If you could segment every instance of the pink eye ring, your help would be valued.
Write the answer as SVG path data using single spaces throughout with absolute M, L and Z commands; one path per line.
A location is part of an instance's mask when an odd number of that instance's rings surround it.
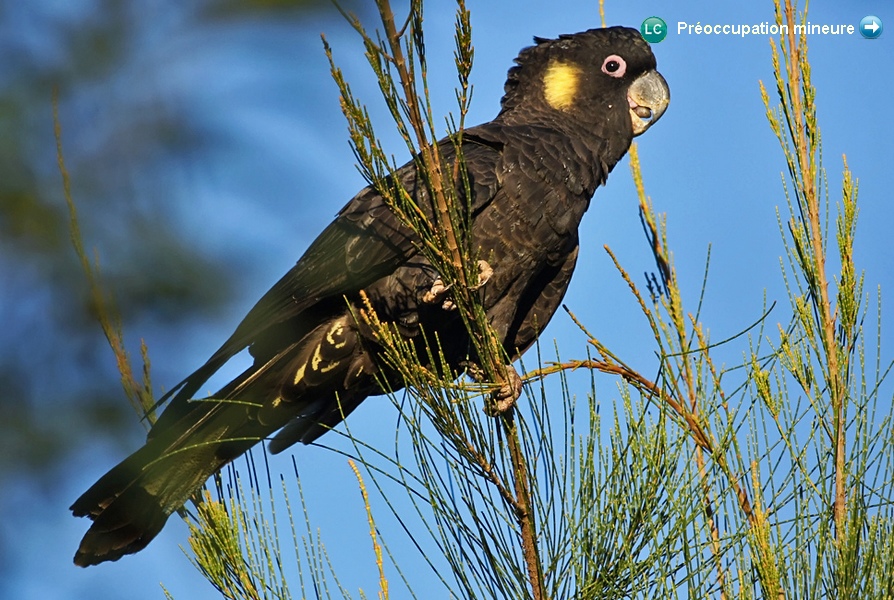
M 604 59 L 603 63 L 601 68 L 602 72 L 612 77 L 618 78 L 623 77 L 626 71 L 626 61 L 621 57 L 617 55 L 610 55 Z

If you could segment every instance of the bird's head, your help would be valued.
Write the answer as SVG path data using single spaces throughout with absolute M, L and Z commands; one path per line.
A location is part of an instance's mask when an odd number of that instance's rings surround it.
M 586 132 L 604 138 L 621 136 L 628 144 L 632 138 L 643 133 L 661 117 L 669 103 L 669 89 L 665 80 L 656 69 L 656 60 L 649 46 L 637 30 L 622 26 L 590 30 L 553 39 L 534 38 L 536 45 L 523 49 L 515 61 L 518 65 L 509 70 L 499 119 L 509 123 L 533 123 Z

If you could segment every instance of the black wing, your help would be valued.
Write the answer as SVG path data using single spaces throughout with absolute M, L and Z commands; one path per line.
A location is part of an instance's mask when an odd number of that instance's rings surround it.
M 340 303 L 345 295 L 355 295 L 363 288 L 391 273 L 416 255 L 415 235 L 402 224 L 375 189 L 367 187 L 355 196 L 338 214 L 336 218 L 316 239 L 297 263 L 259 300 L 220 348 L 200 367 L 173 388 L 159 400 L 159 406 L 173 398 L 171 405 L 182 404 L 194 397 L 204 383 L 232 357 L 263 338 L 277 326 L 296 317 L 324 300 L 334 298 Z M 478 137 L 471 130 L 463 139 L 464 152 L 474 154 L 478 160 L 495 166 L 502 144 L 490 136 Z M 498 189 L 497 175 L 492 170 L 479 174 L 478 181 L 473 182 L 474 211 L 492 200 Z M 414 164 L 410 162 L 394 173 L 404 187 L 418 198 L 425 193 Z M 439 142 L 442 154 L 449 163 L 455 159 L 455 146 L 449 139 Z

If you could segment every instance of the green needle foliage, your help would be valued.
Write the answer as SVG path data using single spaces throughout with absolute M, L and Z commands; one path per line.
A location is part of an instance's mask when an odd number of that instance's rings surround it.
M 368 60 L 393 119 L 421 173 L 437 213 L 431 221 L 389 174 L 397 166 L 378 142 L 365 107 L 353 95 L 324 40 L 361 172 L 420 239 L 420 248 L 449 286 L 483 363 L 457 380 L 435 344 L 423 361 L 389 323 L 380 321 L 370 306 L 355 316 L 373 328 L 390 364 L 405 377 L 409 399 L 388 394 L 402 418 L 392 453 L 371 447 L 345 433 L 354 445 L 352 460 L 370 527 L 369 560 L 377 565 L 377 597 L 536 598 L 894 598 L 894 526 L 892 520 L 894 445 L 891 416 L 878 410 L 883 383 L 891 367 L 881 363 L 880 299 L 874 354 L 867 345 L 868 296 L 853 258 L 857 213 L 857 182 L 844 161 L 840 203 L 830 203 L 805 36 L 794 33 L 798 18 L 793 0 L 775 0 L 777 23 L 789 29 L 772 47 L 778 108 L 760 84 L 770 126 L 779 138 L 788 170 L 783 182 L 787 202 L 778 216 L 787 256 L 782 265 L 791 307 L 790 321 L 773 326 L 767 315 L 732 338 L 714 344 L 700 318 L 702 297 L 687 310 L 670 251 L 665 216 L 656 214 L 644 188 L 635 145 L 630 153 L 646 238 L 657 265 L 643 286 L 633 280 L 610 249 L 606 248 L 650 327 L 661 366 L 653 379 L 614 353 L 580 322 L 588 343 L 583 358 L 545 362 L 538 347 L 534 370 L 522 370 L 526 388 L 517 408 L 495 415 L 490 394 L 508 381 L 509 366 L 476 295 L 479 259 L 470 247 L 461 204 L 469 194 L 459 151 L 471 89 L 469 78 L 473 55 L 468 9 L 457 1 L 456 44 L 458 118 L 447 119 L 447 134 L 459 152 L 458 169 L 444 162 L 435 144 L 438 128 L 428 98 L 421 1 L 413 0 L 400 28 L 387 0 L 377 0 L 384 33 L 371 35 L 354 16 L 345 15 L 363 39 Z M 300 516 L 291 511 L 288 491 L 299 470 L 274 486 L 268 470 L 260 477 L 249 454 L 247 480 L 230 470 L 189 516 L 194 563 L 226 598 L 271 598 L 352 596 L 342 585 L 305 508 Z M 385 540 L 406 535 L 423 555 L 443 589 L 416 592 Z M 737 344 L 743 361 L 729 369 L 715 361 L 716 351 Z M 391 511 L 404 532 L 382 532 L 374 519 L 379 510 Z M 608 422 L 597 394 L 597 383 L 616 389 Z M 283 542 L 274 505 L 287 512 L 292 538 Z M 99 284 L 77 244 L 92 284 Z

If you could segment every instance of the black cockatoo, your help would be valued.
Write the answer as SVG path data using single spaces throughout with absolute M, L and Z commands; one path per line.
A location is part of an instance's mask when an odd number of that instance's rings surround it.
M 435 333 L 449 363 L 459 370 L 470 358 L 468 334 L 459 315 L 430 298 L 439 276 L 420 253 L 413 233 L 399 221 L 376 190 L 367 186 L 346 205 L 289 272 L 267 292 L 208 361 L 171 391 L 169 404 L 151 429 L 146 444 L 100 479 L 70 507 L 75 516 L 88 516 L 93 522 L 73 560 L 84 567 L 140 551 L 159 533 L 168 518 L 223 466 L 272 434 L 270 449 L 274 454 L 297 442 L 310 443 L 338 423 L 368 396 L 381 393 L 377 375 L 397 389 L 403 384 L 381 359 L 374 338 L 355 318 L 364 291 L 380 319 L 395 323 L 410 341 Z M 557 309 L 573 274 L 579 247 L 578 227 L 593 195 L 636 137 L 659 119 L 669 103 L 669 90 L 649 46 L 635 28 L 611 27 L 548 39 L 535 38 L 535 45 L 522 50 L 509 71 L 499 114 L 491 121 L 462 132 L 463 165 L 468 175 L 469 202 L 472 244 L 492 272 L 478 293 L 509 358 L 519 356 L 529 347 Z M 211 397 L 194 399 L 203 384 L 227 361 L 247 347 L 255 363 Z M 393 173 L 425 210 L 433 210 L 413 161 Z M 441 140 L 440 153 L 449 164 L 456 157 L 453 141 Z

